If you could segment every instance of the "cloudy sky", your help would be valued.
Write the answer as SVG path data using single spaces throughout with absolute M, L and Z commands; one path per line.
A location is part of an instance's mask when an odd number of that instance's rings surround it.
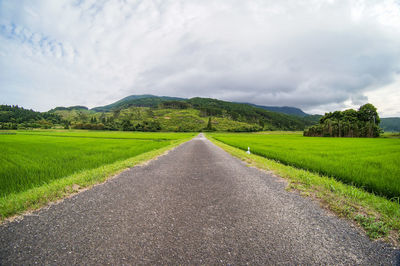
M 264 0 L 260 1 L 224 0 L 215 1 L 201 0 L 132 0 L 75 0 L 29 0 L 25 1 L 0 0 L 0 104 L 17 104 L 24 107 L 42 111 L 58 106 L 83 105 L 90 107 L 108 104 L 123 97 L 134 94 L 149 94 L 188 97 L 209 97 L 227 100 L 277 106 L 297 106 L 310 113 L 318 113 L 358 106 L 367 102 L 374 103 L 383 117 L 400 116 L 400 0 L 353 1 L 339 0 Z

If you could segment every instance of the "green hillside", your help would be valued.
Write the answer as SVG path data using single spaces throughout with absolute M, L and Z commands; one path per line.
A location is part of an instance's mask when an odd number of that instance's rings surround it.
M 170 110 L 186 110 L 197 116 L 186 118 L 193 121 L 207 120 L 209 116 L 212 117 L 212 125 L 216 124 L 216 130 L 248 131 L 248 129 L 255 130 L 302 130 L 307 126 L 317 123 L 318 119 L 313 119 L 312 116 L 301 117 L 270 111 L 248 104 L 230 102 L 207 98 L 197 98 L 186 99 L 174 97 L 147 95 L 132 95 L 118 101 L 109 105 L 94 108 L 90 111 L 102 112 L 107 113 L 112 112 L 116 112 L 133 107 L 147 107 L 153 110 L 169 110 L 173 118 L 176 112 Z M 223 123 L 225 126 L 221 130 L 217 123 Z M 159 120 L 159 118 L 150 116 L 145 119 L 154 119 Z M 159 121 L 161 125 L 168 124 L 163 121 Z M 228 122 L 232 127 L 225 127 Z M 192 125 L 187 130 L 192 130 Z
M 132 95 L 105 106 L 97 107 L 90 109 L 84 106 L 58 107 L 44 113 L 35 112 L 41 120 L 41 124 L 45 123 L 47 117 L 54 119 L 45 127 L 105 130 L 146 131 L 228 131 L 243 132 L 267 130 L 302 130 L 306 127 L 314 124 L 318 121 L 318 117 L 308 116 L 303 117 L 271 111 L 248 104 L 223 101 L 209 98 L 197 98 L 186 99 L 174 97 L 147 95 Z M 15 120 L 11 120 L 4 113 L 2 122 L 8 122 L 13 121 L 12 128 L 30 128 L 32 124 L 26 123 L 22 124 Z M 16 107 L 10 112 L 17 116 L 21 113 L 23 109 Z M 7 123 L 7 128 L 11 127 Z
M 305 128 L 303 127 L 318 123 L 320 116 L 312 116 L 308 115 L 298 108 L 288 107 L 274 107 L 258 106 L 247 103 L 237 103 L 224 101 L 208 98 L 199 98 L 199 97 L 188 99 L 174 97 L 147 95 L 131 95 L 109 105 L 93 108 L 92 111 L 103 112 L 107 112 L 118 109 L 124 109 L 130 107 L 142 107 L 161 108 L 184 109 L 191 108 L 200 110 L 202 116 L 209 116 L 224 117 L 236 121 L 253 124 L 257 124 L 264 128 L 266 124 L 268 126 L 264 129 L 301 130 Z M 267 109 L 273 107 L 273 111 Z M 285 114 L 286 111 L 291 114 Z
M 193 98 L 186 101 L 188 103 L 194 108 L 200 110 L 203 115 L 207 116 L 226 117 L 233 120 L 248 123 L 257 124 L 265 130 L 302 130 L 306 125 L 310 125 L 314 123 L 309 123 L 299 117 L 269 111 L 247 104 L 235 103 L 206 98 Z
M 64 117 L 63 119 L 70 121 L 69 127 L 79 129 L 95 129 L 114 130 L 137 131 L 174 131 L 178 132 L 197 131 L 201 131 L 206 128 L 210 117 L 202 115 L 200 110 L 189 108 L 183 109 L 161 108 L 139 107 L 132 106 L 127 108 L 115 109 L 110 112 L 95 112 L 91 110 L 83 110 L 79 111 L 75 110 L 67 111 L 63 110 L 54 112 Z M 247 123 L 233 120 L 226 117 L 211 117 L 212 130 L 221 131 L 257 131 L 262 129 L 259 125 L 252 123 Z
M 106 106 L 98 107 L 88 110 L 80 106 L 71 108 L 56 108 L 51 111 L 61 115 L 63 119 L 69 121 L 69 125 L 73 128 L 92 129 L 146 131 L 200 131 L 205 129 L 219 131 L 234 131 L 239 132 L 269 130 L 302 130 L 307 126 L 315 124 L 317 119 L 310 119 L 311 116 L 302 117 L 273 112 L 248 104 L 230 102 L 207 98 L 197 98 L 186 99 L 174 97 L 147 95 L 132 95 Z

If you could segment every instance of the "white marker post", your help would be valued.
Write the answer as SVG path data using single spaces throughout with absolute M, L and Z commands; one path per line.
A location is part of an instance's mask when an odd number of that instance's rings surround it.
M 248 147 L 248 151 L 245 153 L 250 154 L 251 154 L 250 149 L 250 147 Z

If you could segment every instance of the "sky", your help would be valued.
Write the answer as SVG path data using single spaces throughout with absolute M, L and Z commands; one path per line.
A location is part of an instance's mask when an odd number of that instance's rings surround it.
M 279 0 L 221 0 L 217 1 L 201 0 L 95 0 L 0 0 L 0 104 L 13 104 L 40 111 L 46 111 L 57 106 L 85 105 L 90 108 L 108 104 L 132 94 L 149 94 L 182 97 L 206 97 L 271 106 L 294 106 L 312 114 L 357 107 L 368 102 L 376 106 L 381 117 L 400 116 L 400 0 Z

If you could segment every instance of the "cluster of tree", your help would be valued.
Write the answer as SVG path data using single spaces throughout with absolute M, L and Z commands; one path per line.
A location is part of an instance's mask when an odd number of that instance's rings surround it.
M 75 123 L 71 125 L 72 128 L 76 129 L 80 129 L 97 130 L 103 130 L 105 129 L 105 125 L 102 123 Z
M 205 129 L 207 131 L 214 131 L 214 129 L 212 125 L 212 122 L 211 117 L 209 117 L 207 125 Z
M 48 112 L 38 112 L 31 110 L 25 109 L 16 105 L 15 106 L 7 105 L 0 105 L 0 129 L 8 129 L 31 128 L 50 128 L 54 125 L 63 123 L 61 116 L 57 114 Z
M 100 119 L 104 122 L 97 122 L 97 118 L 91 118 L 89 123 L 80 122 L 66 123 L 65 126 L 66 129 L 70 128 L 77 129 L 98 130 L 102 130 L 119 131 L 117 130 L 126 131 L 146 131 L 150 132 L 159 131 L 162 129 L 160 123 L 157 121 L 150 120 L 146 120 L 136 123 L 132 123 L 130 119 L 125 119 L 121 121 L 119 120 L 115 120 L 111 117 L 107 119 L 106 118 Z
M 0 122 L 0 130 L 11 130 L 18 129 L 18 124 L 14 123 L 6 122 Z
M 343 111 L 338 111 L 327 113 L 320 118 L 319 124 L 312 126 L 304 131 L 304 136 L 312 136 L 335 137 L 378 137 L 382 131 L 379 127 L 380 119 L 378 115 L 377 110 L 373 105 L 368 103 L 360 107 L 358 111 L 351 109 Z
M 230 132 L 255 132 L 263 130 L 263 128 L 257 125 L 252 125 L 254 126 L 248 125 L 250 126 L 245 126 L 235 127 L 227 130 Z
M 52 109 L 48 112 L 60 111 L 65 110 L 69 111 L 74 110 L 88 110 L 88 107 L 84 106 L 81 106 L 77 105 L 78 106 L 62 107 L 57 107 L 53 109 Z
M 159 106 L 159 108 L 164 109 L 187 109 L 191 107 L 191 105 L 190 104 L 183 101 L 173 100 L 175 101 L 168 101 L 162 102 Z
M 134 125 L 130 120 L 124 120 L 121 125 L 122 130 L 125 131 L 143 131 L 150 132 L 159 131 L 161 130 L 161 126 L 159 122 L 157 121 L 149 120 L 145 120 Z

